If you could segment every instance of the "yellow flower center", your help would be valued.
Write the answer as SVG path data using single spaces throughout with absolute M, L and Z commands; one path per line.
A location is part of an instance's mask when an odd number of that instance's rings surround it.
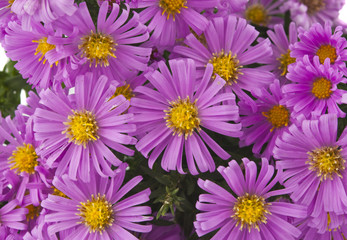
M 267 112 L 262 112 L 262 113 L 272 125 L 273 126 L 271 130 L 269 131 L 273 131 L 276 128 L 280 128 L 286 126 L 288 126 L 289 120 L 289 113 L 288 109 L 281 105 L 275 105 Z
M 7 8 L 11 8 L 15 0 L 8 0 L 8 4 L 10 4 L 5 7 Z
M 296 62 L 296 58 L 291 57 L 290 55 L 290 51 L 288 48 L 287 53 L 283 54 L 281 54 L 280 58 L 277 58 L 277 59 L 280 63 L 279 69 L 282 71 L 281 76 L 285 76 L 287 74 L 288 70 L 288 66 L 291 64 Z
M 317 99 L 326 99 L 330 97 L 332 93 L 331 88 L 332 86 L 331 81 L 325 78 L 321 77 L 322 78 L 317 78 L 313 83 L 312 89 L 311 91 Z
M 106 227 L 111 226 L 114 220 L 112 204 L 107 201 L 105 195 L 100 196 L 100 194 L 95 198 L 93 194 L 91 201 L 89 200 L 79 203 L 81 204 L 78 209 L 81 212 L 77 214 L 81 217 L 81 223 L 85 224 L 89 229 L 90 232 L 94 232 L 97 231 L 102 232 Z
M 115 93 L 113 95 L 110 99 L 112 99 L 116 97 L 117 96 L 122 95 L 128 100 L 129 100 L 133 97 L 135 96 L 132 89 L 131 89 L 129 84 L 126 84 L 126 85 L 118 87 L 116 89 Z
M 68 197 L 62 192 L 53 186 L 52 185 L 53 193 L 51 194 L 58 196 L 66 198 L 70 198 Z
M 259 224 L 267 222 L 266 214 L 272 214 L 266 209 L 270 203 L 266 203 L 263 197 L 260 197 L 256 195 L 250 195 L 247 193 L 243 196 L 238 197 L 236 202 L 233 208 L 234 213 L 231 217 L 237 221 L 236 227 L 240 224 L 240 231 L 246 226 L 250 232 L 252 228 L 256 228 L 259 232 Z
M 337 146 L 332 147 L 324 147 L 308 152 L 309 159 L 306 163 L 310 165 L 309 168 L 312 171 L 316 171 L 317 176 L 321 178 L 321 181 L 326 179 L 328 176 L 331 180 L 335 174 L 342 178 L 341 171 L 345 169 L 345 165 L 346 161 L 342 157 L 340 153 L 342 149 Z
M 182 8 L 188 8 L 188 7 L 184 5 L 187 3 L 187 0 L 160 0 L 159 3 L 159 7 L 161 7 L 163 9 L 162 14 L 163 16 L 165 12 L 167 15 L 167 21 L 169 18 L 171 14 L 173 18 L 174 21 L 175 19 L 175 14 L 180 14 Z
M 93 113 L 85 110 L 81 111 L 73 111 L 73 114 L 68 116 L 68 121 L 63 123 L 68 127 L 61 133 L 65 134 L 66 132 L 67 137 L 77 145 L 82 145 L 85 147 L 88 142 L 97 140 L 99 138 L 97 134 L 98 127 Z
M 25 172 L 29 174 L 34 174 L 35 172 L 35 168 L 38 164 L 38 160 L 37 162 L 38 157 L 33 146 L 29 144 L 24 143 L 23 146 L 20 146 L 16 148 L 13 152 L 11 157 L 9 157 L 9 164 L 12 165 L 10 169 L 12 170 L 14 169 L 17 174 L 20 174 L 21 172 Z
M 42 60 L 45 56 L 46 53 L 51 50 L 55 49 L 55 45 L 54 45 L 47 43 L 47 37 L 42 37 L 41 39 L 37 40 L 32 40 L 32 42 L 38 43 L 38 45 L 36 49 L 35 55 L 41 54 L 41 58 L 40 56 L 39 61 L 43 61 Z M 45 64 L 47 60 L 46 57 L 43 62 L 43 64 Z M 57 61 L 56 64 L 58 63 Z
M 307 12 L 310 16 L 311 15 L 317 12 L 325 7 L 325 0 L 301 0 L 299 1 L 307 7 Z
M 200 120 L 198 116 L 198 110 L 195 104 L 196 102 L 191 103 L 189 97 L 183 100 L 179 97 L 178 99 L 169 103 L 171 105 L 168 110 L 164 110 L 166 113 L 166 125 L 173 130 L 174 136 L 177 132 L 180 137 L 183 133 L 186 138 L 191 135 L 195 129 L 199 129 Z
M 213 65 L 213 73 L 218 75 L 226 81 L 228 85 L 232 85 L 233 83 L 237 83 L 238 75 L 243 73 L 238 70 L 243 67 L 238 65 L 240 61 L 236 58 L 236 54 L 232 56 L 232 54 L 230 50 L 228 54 L 226 54 L 223 49 L 220 53 L 213 53 L 213 57 L 208 61 Z M 215 75 L 212 77 L 215 78 Z
M 258 4 L 254 4 L 248 7 L 245 12 L 245 18 L 252 23 L 258 25 L 265 26 L 267 25 L 269 20 L 270 20 L 270 15 L 269 17 L 267 11 L 265 8 L 262 4 L 256 3 Z
M 321 45 L 319 49 L 317 50 L 316 54 L 319 58 L 320 63 L 323 64 L 326 58 L 329 58 L 331 64 L 334 64 L 336 59 L 337 59 L 336 48 L 330 45 Z
M 26 206 L 26 208 L 30 211 L 26 214 L 26 218 L 27 222 L 30 220 L 32 220 L 40 215 L 41 209 L 42 209 L 40 205 L 39 206 L 35 206 L 31 204 L 31 205 Z
M 81 38 L 82 42 L 78 47 L 82 52 L 81 57 L 86 57 L 89 61 L 90 62 L 89 66 L 91 66 L 94 61 L 95 63 L 95 67 L 99 65 L 100 63 L 100 66 L 105 66 L 105 67 L 109 65 L 109 60 L 108 62 L 109 57 L 112 57 L 117 58 L 114 54 L 116 44 L 111 36 L 101 33 L 94 33 L 92 30 L 91 33 Z

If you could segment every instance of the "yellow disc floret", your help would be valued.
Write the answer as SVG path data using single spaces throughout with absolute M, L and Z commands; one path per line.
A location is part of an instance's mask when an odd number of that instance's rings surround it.
M 325 8 L 325 0 L 301 0 L 299 1 L 307 7 L 307 13 L 310 15 L 314 14 L 319 11 Z
M 34 174 L 35 172 L 35 168 L 38 164 L 38 156 L 35 151 L 34 147 L 30 144 L 28 144 L 24 143 L 23 146 L 19 146 L 12 152 L 12 156 L 8 159 L 11 166 L 10 170 L 14 169 L 16 173 L 21 174 L 19 173 L 25 172 L 29 174 Z
M 331 89 L 332 87 L 331 81 L 325 78 L 321 77 L 322 78 L 317 78 L 313 83 L 312 89 L 311 91 L 314 96 L 319 99 L 326 99 L 330 97 L 332 93 Z
M 296 62 L 296 58 L 291 57 L 290 55 L 290 51 L 288 48 L 287 53 L 283 54 L 278 58 L 277 59 L 280 63 L 279 69 L 282 71 L 281 76 L 285 76 L 287 74 L 288 70 L 288 66 L 291 64 Z
M 27 223 L 29 220 L 33 220 L 33 219 L 38 217 L 40 214 L 42 208 L 39 204 L 39 206 L 35 206 L 31 204 L 31 205 L 26 206 L 27 210 L 28 208 L 28 214 L 27 212 L 26 217 Z
M 92 30 L 91 33 L 81 38 L 82 42 L 78 47 L 82 52 L 81 57 L 85 57 L 89 60 L 90 64 L 89 63 L 90 67 L 93 63 L 95 63 L 95 67 L 99 65 L 102 66 L 108 66 L 109 64 L 109 57 L 113 57 L 116 58 L 114 52 L 116 49 L 116 45 L 117 45 L 112 37 L 106 34 L 100 33 L 94 33 Z
M 233 83 L 237 83 L 238 75 L 242 73 L 238 70 L 243 67 L 239 65 L 239 61 L 236 57 L 236 55 L 232 55 L 231 50 L 227 53 L 225 53 L 223 49 L 220 53 L 214 53 L 212 58 L 208 61 L 213 65 L 213 73 L 218 75 L 226 81 L 228 85 L 232 85 Z M 212 77 L 215 78 L 215 76 Z
M 198 116 L 198 110 L 195 103 L 190 101 L 189 97 L 182 99 L 179 97 L 178 99 L 169 103 L 171 105 L 168 110 L 164 110 L 166 113 L 166 125 L 173 130 L 173 134 L 178 134 L 180 136 L 184 134 L 186 138 L 192 134 L 195 129 L 199 129 L 200 120 Z
M 82 145 L 85 147 L 88 142 L 97 140 L 99 138 L 97 134 L 98 127 L 93 113 L 89 111 L 84 110 L 82 111 L 73 111 L 73 114 L 68 116 L 68 121 L 63 123 L 68 127 L 61 133 L 65 134 L 66 132 L 67 137 L 77 145 Z
M 273 131 L 276 128 L 280 128 L 286 126 L 288 126 L 289 120 L 290 115 L 288 109 L 286 108 L 282 105 L 275 105 L 267 112 L 262 112 L 262 115 L 266 117 L 267 119 L 272 125 L 273 126 L 271 130 L 269 131 Z
M 111 226 L 114 220 L 114 213 L 112 208 L 112 204 L 107 201 L 105 195 L 98 194 L 97 198 L 92 194 L 92 199 L 85 202 L 81 202 L 78 209 L 79 211 L 78 215 L 81 216 L 81 223 L 85 224 L 89 229 L 90 232 L 94 232 L 98 231 L 101 233 L 109 226 Z
M 317 176 L 321 178 L 321 181 L 326 179 L 328 176 L 331 180 L 336 175 L 342 178 L 341 170 L 342 172 L 345 168 L 346 161 L 341 155 L 341 148 L 337 146 L 331 147 L 324 147 L 308 152 L 308 156 L 309 160 L 306 163 L 310 165 L 309 168 L 312 171 L 316 171 Z
M 267 209 L 270 204 L 265 202 L 264 198 L 256 195 L 250 195 L 247 193 L 243 196 L 238 197 L 236 202 L 233 208 L 234 213 L 231 217 L 235 219 L 237 222 L 236 226 L 240 225 L 240 231 L 246 226 L 250 232 L 252 228 L 256 228 L 259 232 L 259 224 L 268 222 L 266 215 L 271 213 Z
M 336 59 L 337 59 L 336 48 L 330 45 L 321 45 L 319 49 L 317 50 L 316 54 L 319 58 L 320 63 L 323 64 L 326 58 L 329 58 L 331 64 L 334 64 Z
M 175 19 L 175 14 L 180 14 L 182 8 L 187 8 L 186 3 L 187 5 L 187 0 L 160 0 L 159 3 L 159 7 L 163 8 L 162 15 L 167 14 L 167 18 L 168 20 L 171 14 L 173 18 L 174 21 Z
M 112 99 L 116 97 L 117 96 L 122 95 L 128 100 L 129 100 L 133 97 L 135 96 L 132 89 L 131 88 L 129 84 L 125 84 L 124 86 L 117 87 L 115 92 L 111 98 L 109 99 Z
M 263 26 L 267 26 L 269 19 L 270 21 L 270 17 L 267 12 L 267 11 L 263 5 L 258 3 L 256 4 L 254 4 L 248 7 L 245 12 L 245 18 L 249 21 L 254 24 Z
M 54 45 L 47 43 L 47 37 L 42 37 L 41 39 L 37 40 L 32 40 L 32 42 L 38 43 L 38 45 L 36 49 L 35 55 L 41 54 L 41 58 L 40 56 L 39 61 L 42 61 L 42 60 L 45 56 L 46 53 L 51 50 L 55 49 L 55 45 Z M 45 64 L 47 60 L 46 57 L 43 61 L 43 65 L 44 64 Z

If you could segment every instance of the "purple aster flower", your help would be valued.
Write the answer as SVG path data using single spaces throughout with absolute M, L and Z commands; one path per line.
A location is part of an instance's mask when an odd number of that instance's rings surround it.
M 24 29 L 30 31 L 32 28 L 32 24 L 42 22 L 46 24 L 63 17 L 67 15 L 70 16 L 76 11 L 76 7 L 73 0 L 11 0 L 8 2 L 12 2 L 11 9 L 21 20 Z
M 271 27 L 275 24 L 283 24 L 283 18 L 278 16 L 278 15 L 283 14 L 283 11 L 278 8 L 283 4 L 283 0 L 274 1 L 272 0 L 249 0 L 243 13 L 243 15 L 239 16 L 245 18 L 249 23 L 266 27 Z
M 347 71 L 345 64 L 346 59 L 347 61 L 347 41 L 342 35 L 342 27 L 336 27 L 333 33 L 330 25 L 327 22 L 324 27 L 320 24 L 317 23 L 312 25 L 312 27 L 308 31 L 300 30 L 299 37 L 300 41 L 290 46 L 291 56 L 297 59 L 297 61 L 302 60 L 305 55 L 309 56 L 310 61 L 314 61 L 313 60 L 314 55 L 319 57 L 319 61 L 322 65 L 324 63 L 325 59 L 329 58 L 331 66 L 335 67 L 341 71 L 346 75 Z
M 152 49 L 138 46 L 134 46 L 146 41 L 149 36 L 147 31 L 147 27 L 139 22 L 139 17 L 137 13 L 133 12 L 134 15 L 129 19 L 129 9 L 120 9 L 119 5 L 113 3 L 111 12 L 108 16 L 108 2 L 106 1 L 101 5 L 98 16 L 97 27 L 95 27 L 85 2 L 81 3 L 78 9 L 74 15 L 55 22 L 56 27 L 67 36 L 66 38 L 60 37 L 54 37 L 48 38 L 48 42 L 59 47 L 61 56 L 57 58 L 53 57 L 48 59 L 51 63 L 67 56 L 71 56 L 71 65 L 65 70 L 74 76 L 79 74 L 83 74 L 88 71 L 92 71 L 98 75 L 105 75 L 111 80 L 123 81 L 130 77 L 135 76 L 140 71 L 145 71 L 147 68 L 147 64 Z
M 346 80 L 340 72 L 333 68 L 331 68 L 329 59 L 325 60 L 324 65 L 320 64 L 318 56 L 314 56 L 312 64 L 307 55 L 305 55 L 302 61 L 298 62 L 297 64 L 290 68 L 287 78 L 293 82 L 293 83 L 283 86 L 283 91 L 287 93 L 285 103 L 286 101 L 287 106 L 293 108 L 293 113 L 296 115 L 303 114 L 308 117 L 314 112 L 319 114 L 334 113 L 339 117 L 345 117 L 346 114 L 339 108 L 338 104 L 347 103 L 347 95 L 345 90 L 336 88 L 339 83 L 346 83 Z
M 203 10 L 205 10 L 203 14 L 209 19 L 213 19 L 214 17 L 218 17 L 232 15 L 236 15 L 236 14 L 241 16 L 245 9 L 247 4 L 248 0 L 220 0 L 218 5 L 213 8 L 205 9 Z M 216 7 L 218 11 L 216 13 Z
M 97 1 L 99 5 L 100 6 L 101 6 L 103 2 L 108 2 L 110 3 L 109 10 L 110 12 L 112 8 L 112 5 L 113 3 L 118 4 L 122 4 L 126 3 L 127 4 L 132 8 L 137 8 L 138 6 L 138 1 L 140 0 L 97 0 Z
M 28 191 L 32 202 L 35 206 L 38 206 L 41 200 L 45 198 L 44 191 L 48 185 L 46 177 L 48 176 L 48 172 L 44 167 L 42 163 L 43 161 L 40 155 L 37 154 L 37 150 L 40 144 L 40 142 L 34 140 L 33 125 L 32 117 L 26 122 L 17 120 L 21 117 L 17 115 L 15 120 L 11 120 L 9 116 L 5 120 L 8 128 L 7 130 L 0 125 L 0 133 L 8 143 L 0 145 L 0 175 L 4 175 L 8 182 L 13 187 L 11 188 L 16 189 L 15 196 L 19 203 L 22 204 L 26 191 Z
M 168 0 L 147 0 L 138 2 L 138 8 L 146 8 L 140 14 L 140 19 L 142 23 L 147 23 L 149 20 L 148 30 L 153 33 L 151 36 L 151 41 L 154 46 L 167 47 L 174 46 L 176 39 L 183 38 L 190 32 L 189 28 L 190 28 L 199 35 L 204 31 L 208 24 L 208 20 L 204 16 L 200 14 L 201 10 L 214 7 L 218 5 L 218 0 L 178 0 L 174 1 Z
M 185 60 L 173 60 L 169 61 L 172 75 L 163 61 L 158 64 L 160 70 L 146 75 L 147 78 L 156 90 L 146 86 L 137 87 L 134 91 L 145 96 L 138 96 L 131 99 L 131 108 L 128 110 L 136 114 L 134 121 L 138 125 L 137 134 L 142 135 L 136 145 L 137 150 L 141 152 L 145 157 L 149 157 L 149 165 L 151 169 L 154 163 L 160 154 L 164 151 L 161 163 L 162 168 L 167 171 L 177 169 L 182 175 L 184 172 L 182 167 L 183 149 L 185 149 L 185 154 L 189 171 L 193 174 L 198 174 L 195 163 L 202 172 L 215 171 L 215 163 L 206 145 L 222 159 L 227 159 L 231 156 L 226 152 L 207 134 L 203 128 L 228 136 L 237 137 L 241 135 L 240 128 L 240 124 L 233 124 L 228 122 L 239 120 L 238 109 L 235 103 L 235 95 L 228 93 L 219 93 L 220 89 L 225 85 L 225 81 L 218 76 L 211 84 L 210 80 L 212 76 L 213 68 L 211 64 L 207 65 L 205 73 L 201 81 L 197 81 L 195 62 L 191 59 Z M 228 99 L 231 103 L 227 105 L 220 105 L 222 101 L 227 101 Z
M 52 212 L 45 215 L 45 222 L 54 223 L 47 228 L 50 235 L 67 229 L 76 228 L 66 239 L 125 239 L 129 240 L 138 239 L 126 230 L 138 232 L 150 232 L 152 227 L 149 225 L 142 225 L 137 223 L 151 220 L 153 218 L 148 216 L 151 212 L 151 208 L 147 206 L 136 206 L 149 201 L 150 189 L 148 188 L 124 199 L 121 199 L 142 180 L 141 176 L 135 177 L 121 187 L 124 179 L 126 164 L 121 164 L 117 170 L 116 175 L 110 178 L 103 178 L 91 171 L 91 180 L 88 184 L 81 181 L 72 181 L 67 175 L 63 175 L 61 178 L 55 177 L 53 181 L 54 186 L 65 194 L 68 198 L 53 195 L 49 195 L 47 199 L 42 202 L 42 206 Z
M 345 0 L 290 0 L 283 4 L 282 11 L 290 10 L 291 19 L 299 26 L 306 28 L 304 29 L 308 29 L 315 23 L 319 23 L 323 25 L 328 22 L 331 24 L 338 18 L 339 12 L 345 3 Z
M 306 217 L 307 211 L 305 206 L 283 202 L 270 201 L 270 197 L 286 194 L 292 191 L 288 189 L 270 190 L 278 181 L 280 175 L 279 171 L 274 177 L 274 170 L 273 166 L 269 165 L 267 159 L 262 159 L 262 166 L 257 179 L 257 164 L 243 157 L 244 173 L 236 161 L 230 161 L 228 167 L 218 167 L 218 170 L 225 180 L 230 188 L 232 192 L 228 191 L 216 184 L 208 180 L 199 179 L 198 184 L 203 190 L 209 193 L 199 195 L 199 200 L 196 204 L 196 208 L 204 213 L 197 214 L 194 224 L 198 236 L 202 236 L 208 233 L 219 229 L 211 240 L 216 240 L 239 239 L 248 240 L 261 239 L 265 240 L 272 239 L 295 239 L 301 234 L 300 230 L 282 218 L 282 216 L 297 217 L 301 218 Z
M 268 64 L 272 66 L 272 72 L 275 74 L 276 78 L 280 79 L 281 83 L 285 83 L 286 79 L 285 77 L 288 71 L 288 66 L 296 62 L 295 58 L 291 57 L 290 52 L 289 45 L 297 42 L 298 40 L 297 30 L 295 24 L 296 23 L 291 22 L 289 28 L 289 36 L 286 35 L 283 25 L 279 24 L 274 26 L 274 31 L 268 29 L 267 33 L 269 37 L 273 43 L 272 47 L 273 51 L 273 57 L 270 63 Z
M 337 141 L 337 127 L 338 123 L 336 114 L 326 114 L 319 117 L 312 116 L 312 120 L 307 120 L 301 116 L 297 124 L 292 124 L 284 134 L 277 139 L 274 151 L 274 156 L 277 160 L 276 167 L 285 170 L 282 179 L 286 187 L 293 188 L 293 193 L 290 198 L 295 202 L 308 206 L 313 209 L 308 213 L 314 218 L 325 219 L 320 215 L 324 215 L 327 220 L 327 213 L 339 215 L 347 213 L 347 197 L 346 193 L 347 189 L 346 179 L 347 175 L 345 170 L 346 166 L 347 148 L 347 130 L 345 130 Z M 332 229 L 343 223 L 334 217 L 331 224 Z M 328 225 L 323 225 L 323 230 Z
M 256 101 L 255 99 L 256 111 L 253 112 L 252 105 L 242 101 L 239 104 L 240 108 L 241 122 L 243 129 L 243 134 L 240 138 L 240 147 L 246 146 L 254 144 L 252 149 L 253 153 L 257 154 L 261 153 L 262 156 L 268 159 L 273 155 L 273 151 L 277 137 L 282 135 L 284 131 L 288 128 L 292 121 L 292 117 L 291 110 L 283 100 L 284 96 L 278 80 L 275 80 L 275 82 L 269 86 L 269 90 L 262 88 L 253 95 L 258 99 Z M 263 148 L 266 143 L 267 145 Z
M 6 239 L 7 236 L 3 233 L 7 233 L 10 229 L 21 230 L 25 230 L 28 226 L 22 222 L 26 219 L 26 214 L 28 213 L 28 209 L 24 208 L 18 208 L 18 204 L 19 204 L 17 200 L 12 200 L 7 203 L 2 207 L 0 209 L 0 220 L 1 218 L 0 227 L 0 239 Z
M 83 181 L 89 181 L 89 170 L 94 169 L 102 176 L 114 176 L 111 165 L 118 166 L 121 162 L 111 151 L 108 146 L 116 151 L 126 155 L 132 155 L 134 151 L 121 144 L 136 144 L 136 139 L 124 134 L 135 131 L 135 125 L 131 124 L 127 124 L 132 118 L 133 114 L 121 114 L 129 108 L 129 103 L 124 96 L 120 95 L 112 99 L 109 99 L 115 91 L 115 85 L 108 85 L 108 80 L 106 76 L 97 77 L 91 73 L 86 74 L 78 76 L 76 80 L 75 94 L 68 95 L 65 90 L 58 90 L 54 92 L 49 89 L 40 92 L 41 104 L 47 108 L 38 107 L 35 112 L 34 123 L 35 138 L 42 143 L 38 150 L 38 154 L 47 159 L 46 162 L 49 167 L 57 167 L 56 176 L 60 176 L 68 171 L 69 177 L 75 180 L 78 175 Z
M 49 56 L 57 58 L 57 51 L 56 46 L 47 42 L 48 36 L 54 36 L 55 32 L 51 25 L 47 24 L 44 26 L 40 23 L 33 23 L 31 32 L 23 30 L 21 25 L 15 22 L 10 22 L 6 31 L 6 34 L 3 46 L 6 51 L 6 55 L 14 61 L 18 61 L 15 66 L 19 71 L 24 79 L 28 78 L 28 83 L 33 85 L 33 87 L 39 87 L 45 89 L 54 86 L 59 86 L 63 80 L 66 86 L 71 86 L 69 79 L 61 77 L 63 75 L 58 73 L 63 71 L 67 63 L 67 58 L 58 60 L 53 63 L 47 62 L 48 55 Z
M 152 229 L 150 232 L 141 234 L 140 237 L 141 240 L 182 240 L 186 239 L 183 232 L 181 228 L 178 224 L 174 224 L 172 225 L 162 226 L 156 225 L 152 225 Z
M 259 63 L 264 63 L 268 62 L 272 55 L 272 50 L 268 38 L 254 46 L 251 46 L 256 39 L 259 33 L 243 19 L 230 16 L 226 18 L 214 18 L 209 24 L 204 34 L 206 38 L 206 44 L 201 43 L 193 34 L 188 35 L 184 42 L 186 46 L 176 46 L 173 50 L 173 52 L 192 59 L 196 62 L 198 76 L 201 77 L 204 73 L 207 64 L 210 63 L 213 65 L 213 73 L 218 75 L 226 81 L 226 86 L 225 91 L 229 92 L 234 91 L 238 97 L 251 100 L 248 95 L 240 89 L 244 89 L 249 91 L 266 86 L 273 82 L 273 74 L 261 67 L 255 68 L 249 68 L 248 65 Z

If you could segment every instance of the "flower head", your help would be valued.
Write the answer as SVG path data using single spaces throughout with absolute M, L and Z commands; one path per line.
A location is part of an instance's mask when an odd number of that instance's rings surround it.
M 338 105 L 346 101 L 343 96 L 347 93 L 346 91 L 337 88 L 338 83 L 345 83 L 346 81 L 342 73 L 331 67 L 329 59 L 325 60 L 324 65 L 320 64 L 318 56 L 314 56 L 312 64 L 307 55 L 303 57 L 303 61 L 298 62 L 294 67 L 290 68 L 290 72 L 287 74 L 287 78 L 293 83 L 289 83 L 283 87 L 283 90 L 287 95 L 285 99 L 288 106 L 293 108 L 293 111 L 295 115 L 303 114 L 308 117 L 314 112 L 319 114 L 330 113 L 334 113 L 338 115 L 338 117 L 344 117 L 345 113 L 340 109 Z
M 288 222 L 282 219 L 282 216 L 301 217 L 306 217 L 306 208 L 300 205 L 283 202 L 270 201 L 269 197 L 289 193 L 291 189 L 270 190 L 278 181 L 279 177 L 279 173 L 273 178 L 274 168 L 268 165 L 267 159 L 262 159 L 262 166 L 257 179 L 257 167 L 255 163 L 243 157 L 245 172 L 243 173 L 238 163 L 234 160 L 230 162 L 228 167 L 218 167 L 218 170 L 230 188 L 231 192 L 208 180 L 198 179 L 198 186 L 209 193 L 199 195 L 199 200 L 196 204 L 196 208 L 203 212 L 197 214 L 194 224 L 198 237 L 218 229 L 217 233 L 211 239 L 215 240 L 238 239 L 242 236 L 242 239 L 248 240 L 255 239 L 293 239 L 300 235 L 300 231 Z M 271 230 L 276 229 L 276 231 Z
M 131 107 L 128 111 L 136 114 L 134 121 L 137 125 L 137 133 L 140 137 L 139 141 L 136 145 L 137 150 L 141 152 L 145 157 L 149 157 L 149 165 L 151 168 L 159 155 L 164 151 L 162 162 L 163 169 L 168 170 L 177 170 L 183 174 L 182 160 L 183 150 L 184 147 L 189 171 L 193 174 L 197 174 L 196 164 L 202 172 L 208 171 L 214 171 L 215 165 L 211 155 L 207 149 L 206 144 L 222 159 L 226 159 L 230 156 L 205 132 L 205 128 L 221 134 L 236 137 L 240 136 L 240 125 L 228 122 L 238 120 L 238 111 L 233 94 L 223 94 L 219 93 L 220 89 L 224 86 L 225 81 L 218 77 L 211 83 L 210 81 L 213 69 L 211 64 L 207 65 L 205 74 L 201 81 L 197 81 L 196 69 L 194 61 L 190 60 L 172 60 L 169 62 L 172 74 L 163 62 L 159 63 L 160 72 L 156 71 L 145 75 L 154 88 L 146 86 L 139 86 L 134 91 L 141 94 L 131 99 Z M 231 104 L 221 105 L 221 101 L 231 101 Z
M 152 218 L 144 215 L 151 214 L 151 208 L 146 206 L 136 206 L 149 201 L 150 188 L 144 190 L 124 199 L 123 197 L 142 180 L 141 176 L 134 177 L 121 187 L 125 176 L 125 170 L 128 164 L 121 164 L 116 171 L 116 175 L 110 178 L 105 178 L 101 177 L 93 171 L 91 171 L 91 180 L 88 184 L 80 181 L 72 181 L 66 174 L 60 178 L 56 177 L 53 181 L 53 185 L 65 194 L 68 198 L 53 195 L 49 195 L 47 199 L 42 202 L 42 206 L 51 212 L 46 214 L 45 221 L 51 223 L 48 227 L 48 233 L 51 235 L 66 229 L 75 229 L 65 238 L 70 239 L 75 239 L 82 235 L 95 238 L 106 237 L 110 239 L 136 239 L 132 234 L 125 229 L 138 232 L 150 232 L 152 227 L 149 225 L 142 225 L 137 223 L 151 220 Z
M 107 146 L 117 151 L 127 155 L 132 155 L 133 151 L 123 146 L 122 144 L 134 144 L 137 140 L 125 134 L 135 130 L 135 126 L 131 124 L 127 124 L 132 117 L 132 114 L 121 114 L 129 108 L 129 102 L 121 95 L 111 99 L 110 98 L 115 91 L 115 86 L 107 84 L 109 80 L 104 76 L 97 77 L 91 73 L 78 76 L 76 80 L 75 94 L 70 95 L 65 91 L 61 89 L 54 92 L 49 89 L 40 92 L 41 104 L 35 111 L 34 129 L 35 133 L 35 138 L 43 142 L 37 152 L 46 158 L 46 162 L 49 167 L 53 168 L 57 167 L 56 176 L 60 176 L 68 171 L 70 177 L 75 180 L 78 175 L 84 181 L 88 181 L 89 177 L 88 173 L 92 167 L 102 176 L 111 176 L 115 173 L 111 170 L 111 165 L 118 166 L 121 162 L 110 150 Z

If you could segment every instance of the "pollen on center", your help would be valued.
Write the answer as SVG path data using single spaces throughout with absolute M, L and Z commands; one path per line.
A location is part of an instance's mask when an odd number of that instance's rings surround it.
M 166 110 L 163 111 L 166 112 L 166 125 L 173 130 L 173 134 L 178 134 L 179 136 L 184 135 L 186 138 L 191 135 L 195 129 L 199 130 L 200 120 L 198 116 L 198 109 L 195 102 L 190 101 L 189 97 L 182 99 L 179 97 L 178 99 L 169 103 L 170 107 Z
M 81 51 L 81 57 L 86 57 L 90 63 L 90 67 L 94 63 L 96 68 L 99 65 L 104 67 L 109 66 L 109 57 L 117 58 L 114 53 L 116 50 L 116 45 L 117 45 L 112 37 L 106 34 L 100 33 L 94 33 L 92 30 L 91 33 L 81 38 L 81 43 L 78 47 Z
M 290 115 L 288 109 L 282 105 L 274 105 L 270 110 L 266 112 L 262 112 L 262 115 L 266 117 L 269 122 L 271 123 L 272 127 L 273 128 L 269 131 L 272 131 L 277 128 L 282 128 L 280 127 L 288 126 L 289 122 L 289 119 Z

